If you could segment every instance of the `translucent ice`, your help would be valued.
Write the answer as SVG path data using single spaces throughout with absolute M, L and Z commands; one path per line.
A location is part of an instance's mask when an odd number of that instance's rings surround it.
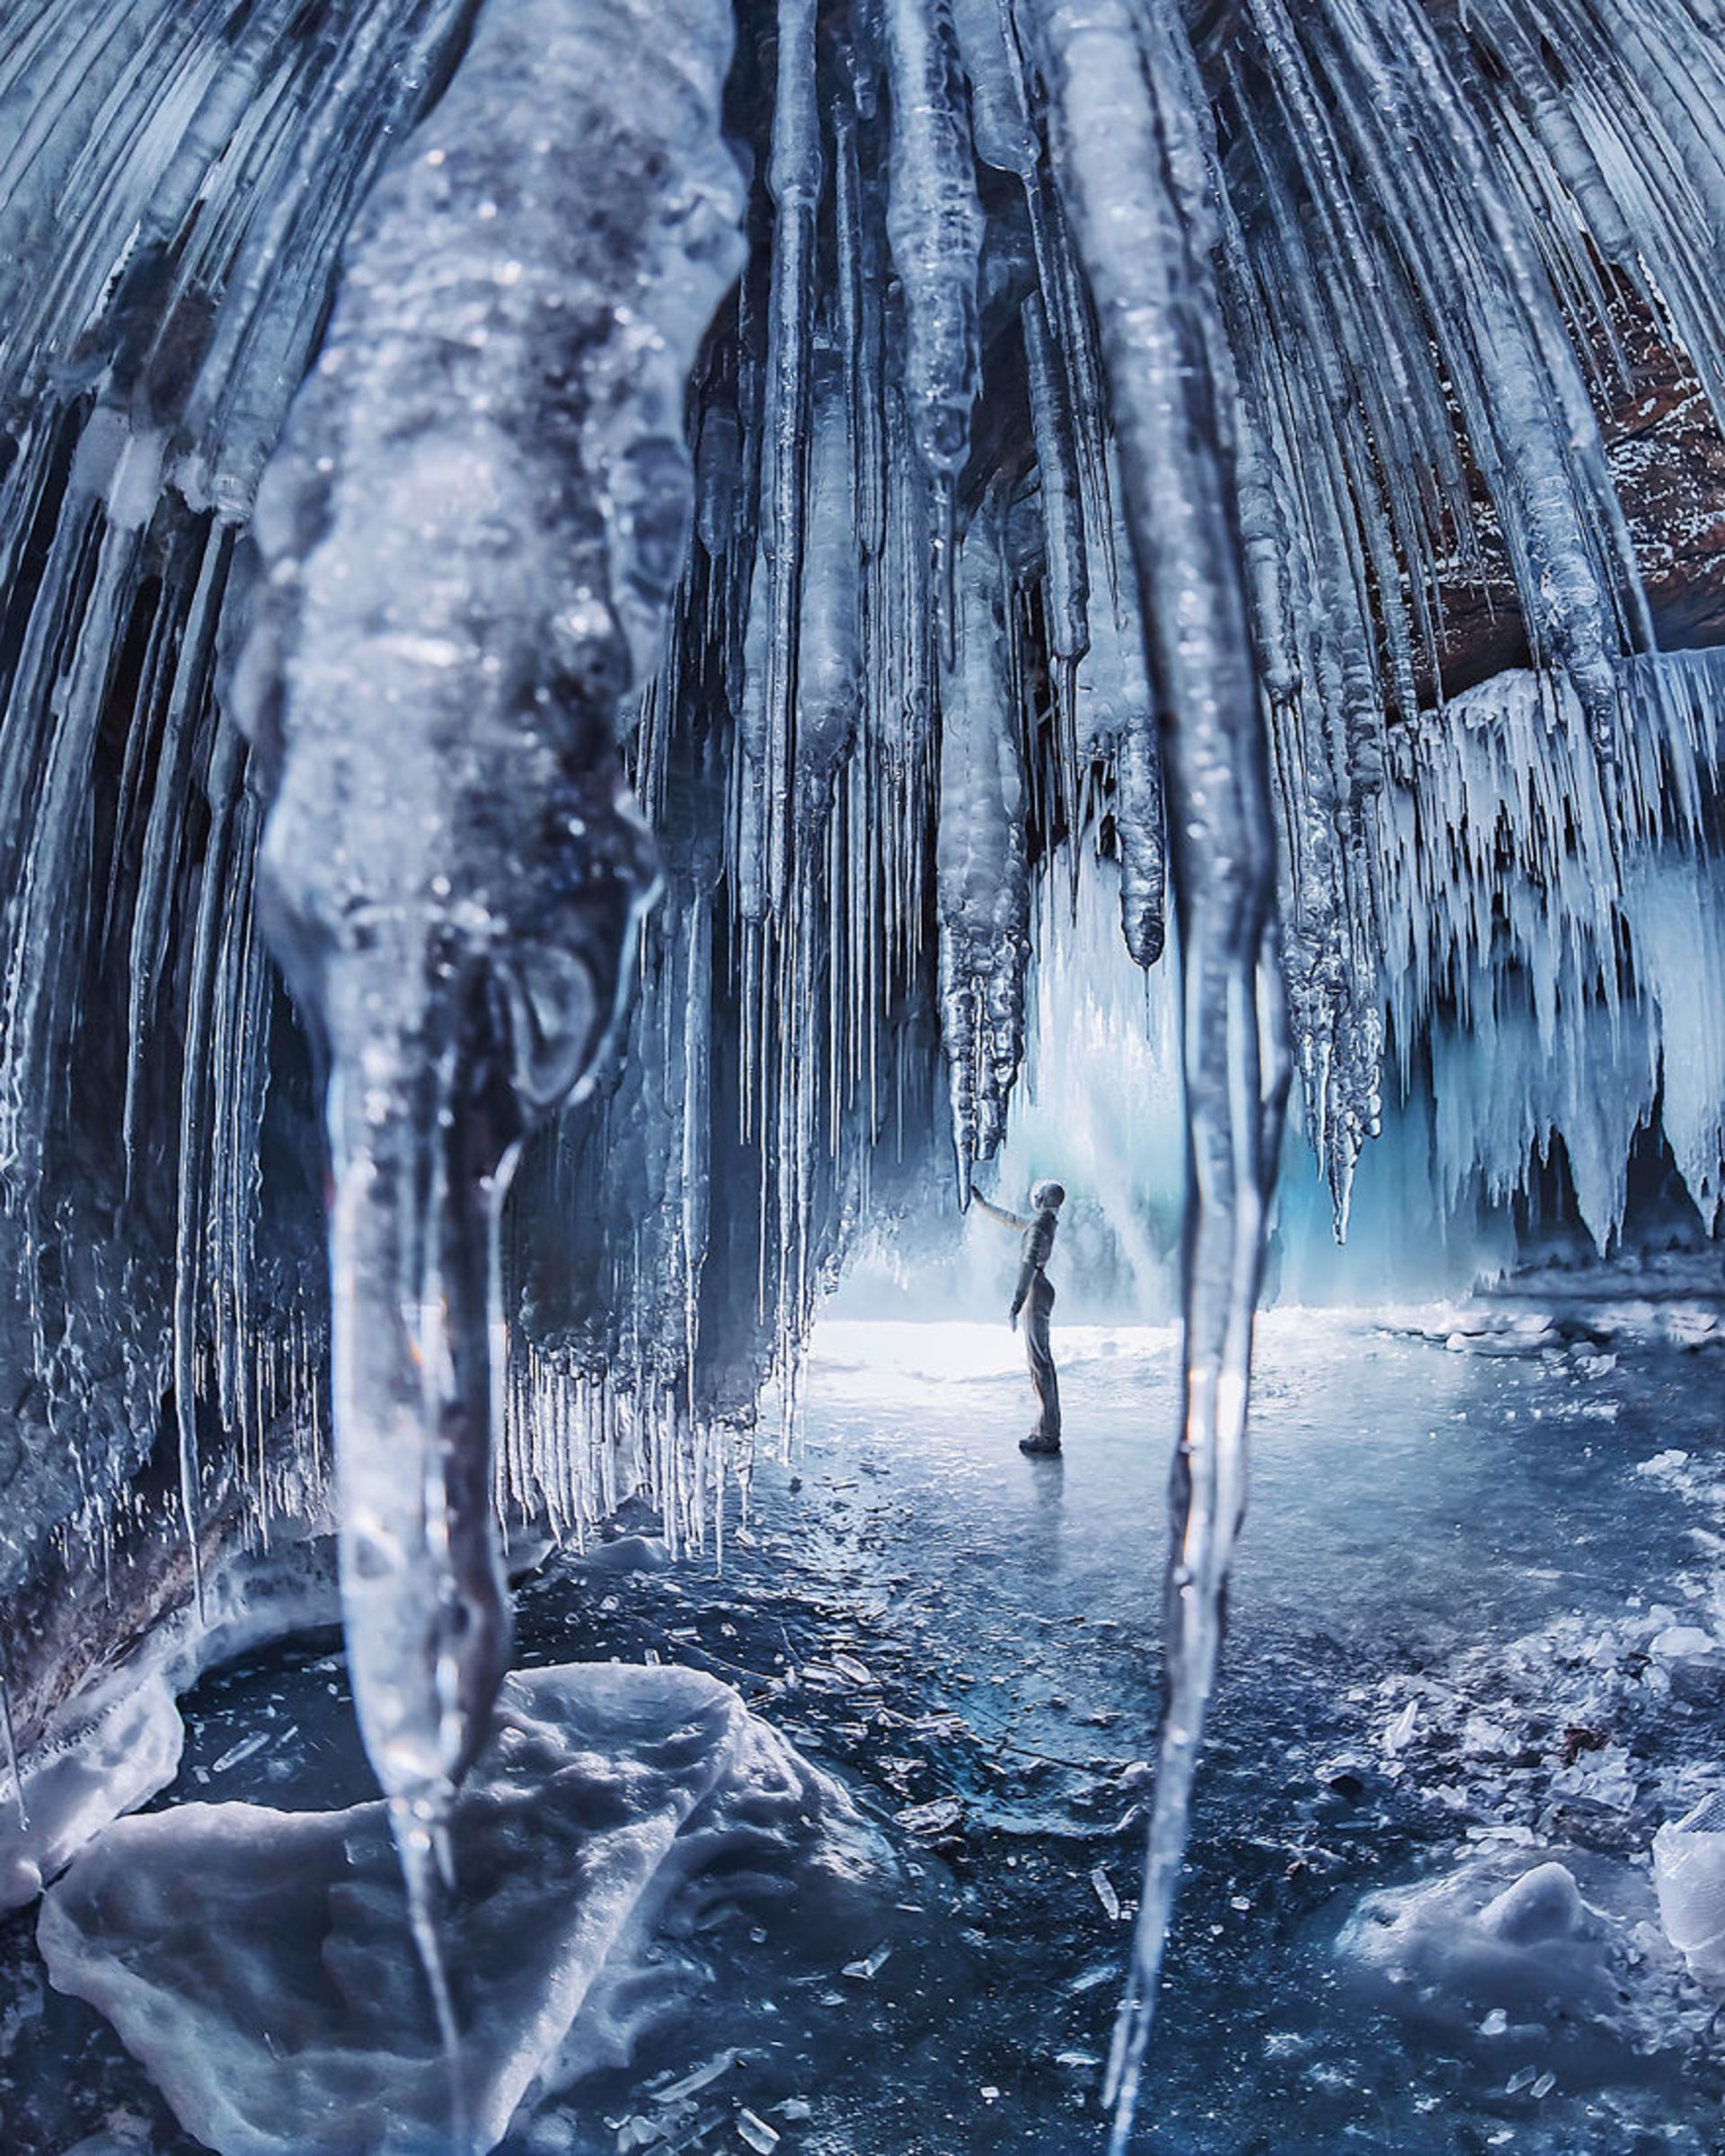
M 1725 1799 L 1712 1795 L 1680 1819 L 1662 1825 L 1653 1840 L 1654 1875 L 1661 1918 L 1668 1936 L 1696 1972 L 1713 1979 L 1725 1979 Z
M 1141 20 L 1127 4 L 1074 5 L 1042 0 L 1033 12 L 1050 93 L 1053 152 L 1099 315 L 1154 690 L 1162 718 L 1184 995 L 1183 1062 L 1188 1128 L 1185 1392 L 1173 1485 L 1173 1541 L 1166 1584 L 1166 1693 L 1149 1850 L 1129 1982 L 1109 2072 L 1117 2151 L 1128 2137 L 1186 1835 L 1191 1785 L 1219 1657 L 1225 1584 L 1245 1502 L 1246 1418 L 1252 1332 L 1281 1123 L 1280 983 L 1272 964 L 1275 831 L 1246 625 L 1245 570 L 1231 489 L 1230 362 L 1202 244 L 1214 212 L 1206 123 L 1183 32 L 1172 19 Z
M 506 0 L 485 9 L 455 83 L 378 184 L 353 240 L 318 368 L 298 400 L 259 501 L 260 613 L 237 685 L 275 782 L 262 857 L 262 898 L 276 948 L 329 1054 L 333 1377 L 343 1586 L 358 1709 L 378 1776 L 422 1839 L 476 1752 L 507 1654 L 507 1623 L 491 1527 L 491 1445 L 500 1383 L 497 1222 L 519 1138 L 584 1080 L 616 1005 L 652 855 L 624 792 L 614 731 L 618 698 L 651 647 L 683 554 L 691 500 L 681 402 L 696 342 L 738 262 L 739 174 L 717 132 L 731 23 L 715 0 L 663 7 Z
M 450 1957 L 463 2039 L 471 2130 L 451 2143 L 444 2063 L 407 1931 L 407 1913 L 384 1804 L 332 1813 L 284 1813 L 246 1805 L 190 1805 L 122 1823 L 45 1901 L 39 1934 L 52 1981 L 106 2013 L 190 2132 L 225 2156 L 367 2156 L 372 2152 L 490 2149 L 532 2085 L 554 2088 L 628 2058 L 645 2025 L 674 2007 L 677 1987 L 649 1949 L 687 1895 L 709 1927 L 727 1909 L 758 1925 L 794 1909 L 806 1938 L 854 1939 L 890 1875 L 882 1849 L 845 1794 L 713 1680 L 694 1671 L 594 1665 L 536 1671 L 507 1681 L 491 1746 L 456 1814 L 463 1886 L 450 1913 Z

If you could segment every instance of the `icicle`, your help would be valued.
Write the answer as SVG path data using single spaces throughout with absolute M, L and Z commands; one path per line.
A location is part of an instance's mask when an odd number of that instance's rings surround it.
M 776 92 L 767 183 L 776 208 L 768 323 L 763 458 L 761 546 L 765 563 L 765 634 L 757 644 L 751 602 L 751 645 L 763 667 L 766 901 L 783 904 L 792 847 L 790 827 L 797 701 L 797 618 L 801 594 L 806 504 L 805 468 L 809 420 L 815 228 L 823 181 L 815 78 L 816 0 L 779 0 Z
M 943 682 L 937 846 L 942 1012 L 952 1107 L 952 1129 L 961 1200 L 968 1202 L 973 1167 L 992 1157 L 1004 1133 L 1005 1107 L 1023 1052 L 1023 977 L 1029 946 L 1029 908 L 1023 830 L 1023 782 L 1017 712 L 1006 670 L 1005 588 L 993 506 L 975 517 L 962 544 L 959 581 L 960 616 L 955 659 Z
M 1255 681 L 1248 653 L 1242 552 L 1234 517 L 1226 402 L 1232 384 L 1207 261 L 1208 180 L 1190 57 L 1169 21 L 1139 22 L 1126 0 L 1035 0 L 1055 168 L 1096 303 L 1163 728 L 1185 999 L 1184 1062 L 1189 1140 L 1184 1419 L 1174 1478 L 1175 1532 L 1168 1577 L 1166 1694 L 1150 1842 L 1128 1991 L 1110 2060 L 1108 2091 L 1117 2152 L 1129 2134 L 1187 1829 L 1190 1789 L 1220 1650 L 1224 1594 L 1245 1496 L 1245 1441 L 1252 1329 L 1279 1133 L 1282 1078 L 1270 938 L 1275 846 Z
M 887 225 L 893 258 L 904 289 L 907 334 L 905 392 L 912 440 L 928 479 L 932 529 L 947 658 L 952 648 L 953 491 L 969 445 L 970 415 L 978 377 L 977 281 L 982 218 L 948 0 L 884 0 L 893 110 Z
M 507 1616 L 490 1521 L 491 1436 L 502 1422 L 497 1218 L 520 1135 L 588 1079 L 626 983 L 635 913 L 652 879 L 650 849 L 622 791 L 612 718 L 632 667 L 651 653 L 689 517 L 682 399 L 696 343 L 738 261 L 739 179 L 718 129 L 731 22 L 717 0 L 658 5 L 494 0 L 445 99 L 404 148 L 367 208 L 315 376 L 297 402 L 259 510 L 269 599 L 248 670 L 253 719 L 276 718 L 286 747 L 262 858 L 270 930 L 301 1002 L 328 1044 L 334 1407 L 343 1598 L 357 1704 L 369 1754 L 405 1834 L 410 1887 L 481 1743 L 506 1652 Z M 571 190 L 586 193 L 592 215 L 569 216 Z
M 447 1815 L 438 1803 L 392 1797 L 387 1810 L 405 1887 L 411 1935 L 429 1993 L 448 2084 L 447 2133 L 452 2150 L 462 2152 L 473 2144 L 459 2028 L 442 1947 L 444 1900 L 454 1883 Z
M 839 367 L 829 357 L 819 367 L 812 414 L 806 576 L 798 626 L 799 733 L 796 747 L 796 827 L 798 860 L 813 863 L 831 811 L 838 773 L 851 748 L 858 724 L 862 676 L 862 599 L 853 520 L 854 505 L 849 410 Z
M 6 1657 L 0 1654 L 0 1743 L 4 1744 L 4 1762 L 11 1787 L 12 1799 L 20 1832 L 27 1836 L 31 1829 L 25 1798 L 22 1766 L 18 1748 L 9 1685 L 9 1671 Z
M 1160 751 L 1153 711 L 1124 728 L 1117 748 L 1117 835 L 1122 870 L 1120 897 L 1125 939 L 1131 956 L 1142 967 L 1153 966 L 1161 958 L 1165 941 L 1165 870 L 1163 790 Z
M 1038 143 L 1027 116 L 1016 54 L 1008 50 L 1002 0 L 951 0 L 952 21 L 963 66 L 970 85 L 970 116 L 977 155 L 995 169 L 1017 176 L 1029 189 L 1033 183 L 1038 160 Z
M 223 916 L 230 897 L 227 844 L 243 760 L 243 743 L 230 725 L 217 728 L 207 781 L 215 829 L 223 839 L 210 847 L 204 861 L 192 948 L 188 1018 L 181 1077 L 173 1334 L 173 1378 L 181 1511 L 188 1539 L 196 1602 L 200 1616 L 204 1607 L 199 1451 L 197 1430 L 196 1323 L 205 1270 L 201 1250 L 213 1147 L 210 1143 L 211 1040 L 224 987 L 218 959 Z
M 1032 424 L 1038 461 L 1046 570 L 1044 586 L 1049 653 L 1055 661 L 1054 680 L 1068 822 L 1076 824 L 1082 784 L 1076 685 L 1077 667 L 1089 646 L 1089 576 L 1086 558 L 1082 491 L 1064 371 L 1049 334 L 1040 297 L 1031 295 L 1022 309 Z
M 1455 377 L 1469 438 L 1503 520 L 1531 639 L 1562 665 L 1588 711 L 1597 743 L 1609 755 L 1618 740 L 1617 666 L 1621 633 L 1642 648 L 1650 640 L 1639 578 L 1575 354 L 1512 207 L 1489 163 L 1475 117 L 1459 95 L 1423 13 L 1409 0 L 1385 0 L 1374 11 L 1362 0 L 1331 0 L 1319 21 L 1327 33 L 1325 64 L 1356 153 L 1398 229 L 1402 261 L 1415 281 Z M 1434 144 L 1444 142 L 1442 171 L 1431 169 Z M 1465 181 L 1449 184 L 1457 159 Z
M 1022 309 L 1031 412 L 1036 445 L 1046 547 L 1050 652 L 1066 667 L 1075 667 L 1090 646 L 1088 612 L 1090 588 L 1077 466 L 1065 382 L 1049 337 L 1039 298 L 1032 295 Z
M 470 0 L 420 0 L 351 8 L 332 34 L 306 36 L 298 0 L 263 0 L 227 23 L 207 8 L 49 0 L 0 54 L 0 407 L 7 414 L 0 490 L 0 574 L 9 602 L 0 664 L 1 870 L 9 897 L 5 1102 L 13 1105 L 4 1262 L 42 1337 L 34 1371 L 55 1442 L 27 1453 L 10 1495 L 20 1514 L 53 1521 L 71 1501 L 69 1460 L 91 1453 L 88 1529 L 106 1549 L 103 1514 L 154 1437 L 159 1401 L 178 1376 L 208 1387 L 210 1360 L 235 1344 L 221 1315 L 225 1189 L 249 1187 L 255 1162 L 208 1161 L 220 1139 L 199 1127 L 198 1216 L 176 1218 L 181 1045 L 193 1025 L 172 939 L 195 936 L 200 860 L 232 860 L 231 797 L 207 809 L 194 768 L 238 517 L 320 327 L 342 226 L 463 22 Z M 226 895 L 208 1039 L 232 1040 L 227 958 L 251 897 L 243 869 Z M 116 1356 L 112 1300 L 124 1250 L 128 1294 L 164 1259 L 180 1271 L 131 1310 Z M 39 1552 L 22 1536 L 1 1561 L 9 1587 Z M 125 1054 L 124 1102 L 108 1071 L 116 1050 Z

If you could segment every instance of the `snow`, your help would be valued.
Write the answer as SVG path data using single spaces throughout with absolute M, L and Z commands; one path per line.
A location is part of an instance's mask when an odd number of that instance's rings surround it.
M 172 1688 L 161 1675 L 128 1671 L 82 1701 L 75 1727 L 57 1732 L 49 1745 L 27 1762 L 23 1817 L 11 1803 L 0 1823 L 0 1908 L 28 1905 L 67 1862 L 115 1820 L 172 1783 L 179 1764 L 184 1732 Z
M 709 1933 L 722 1922 L 861 1928 L 892 1878 L 885 1851 L 846 1794 L 715 1681 L 693 1671 L 590 1665 L 521 1673 L 507 1680 L 491 1745 L 453 1821 L 458 1887 L 446 1940 L 464 2034 L 460 2066 L 466 2128 L 453 2126 L 449 2081 L 411 1944 L 385 1805 L 289 1814 L 248 1804 L 183 1805 L 116 1825 L 45 1898 L 38 1935 L 52 1981 L 107 2014 L 192 2135 L 227 2156 L 359 2156 L 362 2152 L 491 2149 L 523 2103 L 630 2056 L 646 2026 L 671 2012 L 694 1978 L 663 1943 L 692 1927 Z
M 1640 2016 L 1630 1992 L 1645 1993 L 1646 1980 L 1631 1974 L 1645 1957 L 1644 1936 L 1627 1917 L 1593 1905 L 1565 1863 L 1549 1857 L 1507 1872 L 1507 1859 L 1496 1854 L 1469 1858 L 1453 1871 L 1404 1887 L 1382 1889 L 1365 1897 L 1337 1939 L 1337 1954 L 1347 1974 L 1372 2001 L 1402 2017 L 1437 2025 L 1455 2036 L 1501 2046 L 1520 2062 L 1566 2061 L 1578 2043 L 1634 2039 Z
M 1340 1949 L 1386 1969 L 1392 1983 L 1410 1983 L 1459 1995 L 1472 2004 L 1521 2008 L 1550 2004 L 1599 2007 L 1607 1993 L 1601 1928 L 1584 1901 L 1572 1874 L 1560 1862 L 1548 1860 L 1499 1887 L 1495 1878 L 1470 1869 L 1397 1899 L 1386 1895 L 1369 1904 Z M 1476 1906 L 1475 1893 L 1487 1886 L 1496 1890 Z

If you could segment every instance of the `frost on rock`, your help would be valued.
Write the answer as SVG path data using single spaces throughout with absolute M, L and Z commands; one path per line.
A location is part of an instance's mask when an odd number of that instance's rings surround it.
M 854 1951 L 893 1883 L 890 1860 L 846 1794 L 714 1680 L 696 1672 L 608 1664 L 538 1670 L 506 1681 L 491 1743 L 457 1808 L 463 1880 L 447 1917 L 470 2116 L 465 2137 L 450 2140 L 447 2070 L 416 1962 L 385 1805 L 291 1814 L 247 1804 L 191 1805 L 121 1823 L 45 1899 L 38 1933 L 52 1982 L 105 2013 L 190 2134 L 225 2156 L 365 2156 L 407 2150 L 485 2151 L 501 2139 L 518 2108 L 601 2068 L 626 2064 L 646 2029 L 702 1979 L 699 1946 L 667 1947 L 721 1922 L 783 1928 L 793 1910 L 802 1950 Z

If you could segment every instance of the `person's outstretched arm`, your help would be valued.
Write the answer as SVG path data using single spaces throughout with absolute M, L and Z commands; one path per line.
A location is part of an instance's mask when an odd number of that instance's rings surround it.
M 974 1188 L 972 1194 L 974 1201 L 990 1217 L 1003 1226 L 1018 1233 L 1028 1232 L 1035 1224 L 1031 1218 L 1017 1215 L 995 1204 Z

